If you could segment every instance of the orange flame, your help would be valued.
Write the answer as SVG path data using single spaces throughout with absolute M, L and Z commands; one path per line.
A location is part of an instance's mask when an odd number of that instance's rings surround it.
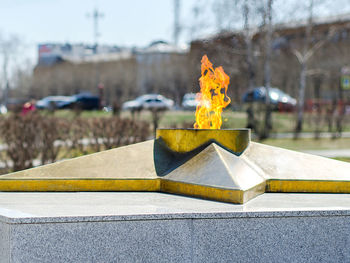
M 199 80 L 200 84 L 200 93 L 197 93 L 196 99 L 199 103 L 196 109 L 196 121 L 193 128 L 200 129 L 220 129 L 222 124 L 222 120 L 221 115 L 223 108 L 230 104 L 231 100 L 227 95 L 227 90 L 229 83 L 229 78 L 221 66 L 214 69 L 211 63 L 206 55 L 203 55 L 201 62 L 201 73 L 202 75 Z

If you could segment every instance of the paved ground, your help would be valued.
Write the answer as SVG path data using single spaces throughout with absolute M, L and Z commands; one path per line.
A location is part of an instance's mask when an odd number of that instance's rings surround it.
M 273 133 L 275 134 L 271 134 L 272 139 L 273 138 L 284 139 L 289 139 L 294 138 L 294 133 Z M 315 134 L 311 132 L 302 132 L 304 133 L 300 133 L 299 138 L 314 138 L 315 136 Z M 319 137 L 322 138 L 331 138 L 333 137 L 333 133 L 326 132 L 322 132 Z M 350 132 L 343 132 L 341 136 L 343 138 L 350 138 Z
M 338 149 L 334 150 L 307 150 L 301 151 L 307 153 L 321 156 L 330 158 L 341 157 L 350 158 L 350 149 Z

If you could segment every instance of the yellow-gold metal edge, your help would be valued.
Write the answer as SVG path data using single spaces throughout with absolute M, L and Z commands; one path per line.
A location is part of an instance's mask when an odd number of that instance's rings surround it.
M 100 179 L 0 179 L 0 191 L 9 192 L 9 191 L 14 192 L 43 192 L 48 191 L 57 192 L 88 191 L 159 191 L 160 187 L 160 179 L 111 179 L 104 178 Z
M 177 194 L 224 202 L 242 204 L 258 195 L 263 193 L 265 184 L 261 188 L 261 184 L 245 191 L 241 190 L 219 188 L 215 187 L 178 182 L 164 179 L 150 179 L 146 180 L 140 179 L 124 179 L 120 180 L 110 179 L 35 179 L 24 179 L 16 180 L 10 179 L 8 180 L 4 179 L 0 181 L 0 191 L 7 192 L 50 192 L 99 191 L 140 191 L 159 192 Z
M 177 194 L 230 203 L 242 204 L 265 192 L 300 193 L 310 192 L 311 193 L 350 193 L 350 182 L 346 181 L 288 180 L 268 180 L 247 190 L 242 190 L 228 189 L 173 181 L 159 178 L 160 179 L 33 179 L 4 179 L 0 180 L 0 191 L 7 192 L 43 192 L 47 191 L 58 192 L 89 191 L 141 191 L 160 192 Z
M 189 152 L 194 150 L 203 145 L 209 141 L 215 141 L 221 145 L 225 148 L 237 154 L 241 153 L 248 147 L 250 140 L 250 130 L 248 129 L 181 129 L 157 129 L 156 134 L 156 138 L 162 138 L 162 139 L 170 149 L 176 152 L 183 153 Z
M 277 180 L 271 179 L 267 181 L 266 188 L 266 192 L 271 192 L 292 193 L 350 193 L 350 181 L 341 181 L 319 180 Z
M 234 203 L 241 204 L 243 203 L 243 192 L 240 190 L 234 190 L 222 189 L 214 187 L 199 185 L 173 181 L 161 179 L 161 191 L 166 193 L 177 194 L 187 196 L 197 197 L 199 198 L 217 201 Z
M 231 203 L 242 204 L 259 195 L 264 193 L 265 187 L 265 182 L 246 190 L 228 189 L 202 185 L 193 184 L 162 179 L 160 187 L 162 192 L 176 194 L 201 198 L 211 200 Z

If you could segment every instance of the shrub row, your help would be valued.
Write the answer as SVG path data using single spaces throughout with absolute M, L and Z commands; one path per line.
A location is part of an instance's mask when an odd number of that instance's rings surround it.
M 1 161 L 14 171 L 30 168 L 34 166 L 34 161 L 37 160 L 42 164 L 52 163 L 59 159 L 77 156 L 139 142 L 146 140 L 150 135 L 150 128 L 148 123 L 141 121 L 136 121 L 117 117 L 99 118 L 80 118 L 70 119 L 32 113 L 27 115 L 13 114 L 0 118 L 0 139 L 3 149 Z

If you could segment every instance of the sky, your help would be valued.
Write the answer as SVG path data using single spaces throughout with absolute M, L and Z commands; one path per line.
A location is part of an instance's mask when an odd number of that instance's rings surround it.
M 0 38 L 15 35 L 21 40 L 22 48 L 19 57 L 28 58 L 35 64 L 37 57 L 37 43 L 44 43 L 93 43 L 93 21 L 91 16 L 95 7 L 105 16 L 99 20 L 99 43 L 130 47 L 134 46 L 141 47 L 149 45 L 152 41 L 159 40 L 172 41 L 174 14 L 173 0 L 0 0 Z M 191 34 L 196 37 L 200 36 L 199 30 L 206 31 L 205 35 L 214 31 L 209 27 L 215 25 L 212 16 L 201 9 L 201 21 L 196 23 L 202 28 L 195 27 L 193 8 L 195 5 L 201 7 L 206 6 L 206 10 L 213 9 L 213 3 L 217 4 L 219 0 L 180 0 L 181 4 L 180 12 L 180 18 L 183 29 L 180 36 L 180 43 L 189 42 Z M 317 14 L 328 15 L 338 12 L 349 12 L 350 8 L 349 0 L 313 0 L 326 3 L 321 7 L 325 10 L 318 10 Z M 294 12 L 293 2 L 301 10 L 305 9 L 304 1 L 275 0 L 274 9 L 281 10 L 286 6 Z M 222 14 L 222 21 L 232 23 L 228 17 L 234 18 L 233 25 L 241 16 L 241 12 L 230 14 L 227 7 Z M 280 12 L 283 20 L 286 13 Z M 227 2 L 234 3 L 233 0 L 224 0 Z
M 94 8 L 97 7 L 104 17 L 99 20 L 99 33 L 100 31 L 99 43 L 104 44 L 111 44 L 121 46 L 136 46 L 140 47 L 145 46 L 155 40 L 160 40 L 171 41 L 173 29 L 173 0 L 63 0 L 1 0 L 0 17 L 0 36 L 17 35 L 25 45 L 23 51 L 23 55 L 35 60 L 37 53 L 36 45 L 40 43 L 53 42 L 66 43 L 93 43 L 93 21 L 91 17 Z M 181 20 L 184 25 L 190 17 L 192 8 L 196 0 L 181 0 Z M 181 35 L 180 42 L 185 43 L 189 40 L 187 32 L 183 31 Z

